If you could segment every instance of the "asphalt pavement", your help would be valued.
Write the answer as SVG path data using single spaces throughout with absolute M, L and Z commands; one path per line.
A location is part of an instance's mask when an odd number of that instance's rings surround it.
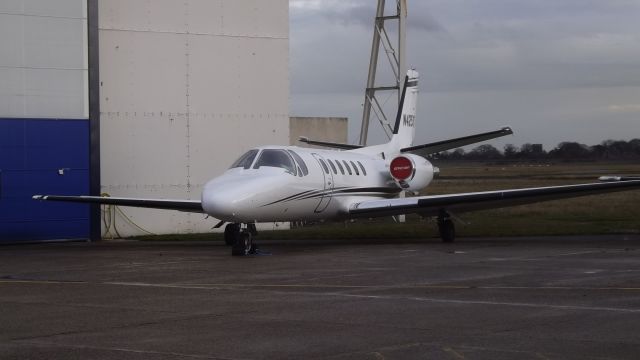
M 241 258 L 230 256 L 230 249 L 219 242 L 168 242 L 106 241 L 95 243 L 62 243 L 0 246 L 0 359 L 492 359 L 640 359 L 640 235 L 609 236 L 484 239 L 462 239 L 454 244 L 442 244 L 435 240 L 419 241 L 394 240 L 376 241 L 271 241 L 260 244 L 270 255 Z

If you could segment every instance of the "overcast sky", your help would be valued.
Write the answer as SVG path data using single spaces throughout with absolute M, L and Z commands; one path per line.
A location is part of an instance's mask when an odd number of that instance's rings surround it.
M 517 134 L 492 143 L 500 148 L 505 144 L 543 143 L 548 151 L 562 141 L 578 141 L 592 146 L 606 139 L 623 139 L 640 138 L 640 0 L 408 0 L 407 65 L 421 72 L 416 144 L 492 130 L 509 125 Z M 358 139 L 375 12 L 377 0 L 290 0 L 290 38 L 291 114 L 295 116 L 349 116 L 351 142 L 356 143 Z M 384 136 L 373 118 L 370 143 L 384 141 Z

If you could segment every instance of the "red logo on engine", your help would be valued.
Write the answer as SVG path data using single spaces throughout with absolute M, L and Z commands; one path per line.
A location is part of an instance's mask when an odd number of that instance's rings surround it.
M 411 160 L 402 156 L 400 156 L 393 159 L 390 164 L 390 172 L 393 178 L 400 181 L 410 178 L 413 173 L 413 164 Z

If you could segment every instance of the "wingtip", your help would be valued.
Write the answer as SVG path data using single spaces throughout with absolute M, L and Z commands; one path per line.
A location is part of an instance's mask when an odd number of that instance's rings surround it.
M 503 127 L 502 130 L 503 131 L 508 134 L 514 134 L 513 130 L 511 129 L 513 128 L 506 126 L 508 127 Z
M 45 200 L 45 196 L 41 195 L 33 195 L 32 198 L 34 200 Z
M 635 181 L 640 180 L 640 177 L 631 177 L 625 176 L 627 177 L 619 176 L 602 176 L 598 178 L 599 181 L 604 182 L 614 182 L 631 181 Z

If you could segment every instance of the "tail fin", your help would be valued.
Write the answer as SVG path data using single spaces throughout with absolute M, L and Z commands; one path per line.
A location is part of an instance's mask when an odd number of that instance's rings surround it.
M 415 134 L 416 108 L 418 95 L 418 81 L 419 75 L 417 71 L 413 70 L 408 70 L 403 87 L 392 137 L 390 141 L 387 145 L 389 153 L 399 153 L 402 148 L 410 147 L 413 143 Z

